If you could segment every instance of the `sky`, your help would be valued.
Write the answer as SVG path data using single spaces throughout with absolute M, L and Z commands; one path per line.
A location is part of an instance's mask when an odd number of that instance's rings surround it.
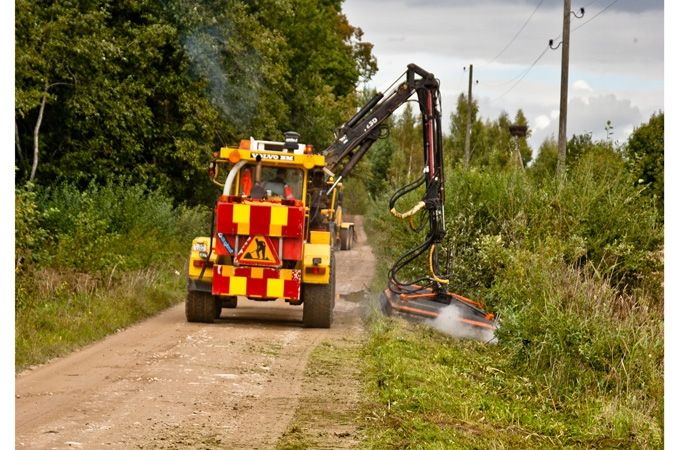
M 406 68 L 407 64 L 414 63 L 436 75 L 440 81 L 445 128 L 446 133 L 459 94 L 467 93 L 468 65 L 473 64 L 473 98 L 479 103 L 479 115 L 484 119 L 496 119 L 503 110 L 513 119 L 518 109 L 522 109 L 532 131 L 530 143 L 535 152 L 546 137 L 558 135 L 561 58 L 562 48 L 550 50 L 547 43 L 552 37 L 555 45 L 562 41 L 563 0 L 478 0 L 473 2 L 458 0 L 344 0 L 343 9 L 351 24 L 364 30 L 363 41 L 374 44 L 373 52 L 378 62 L 379 72 L 366 84 L 379 90 L 386 89 Z M 586 12 L 582 18 L 571 17 L 569 85 L 567 135 L 591 133 L 595 139 L 607 138 L 605 126 L 608 120 L 614 125 L 610 139 L 623 143 L 636 126 L 646 122 L 653 113 L 664 109 L 664 5 L 662 0 L 572 0 L 572 10 L 576 12 L 583 6 Z

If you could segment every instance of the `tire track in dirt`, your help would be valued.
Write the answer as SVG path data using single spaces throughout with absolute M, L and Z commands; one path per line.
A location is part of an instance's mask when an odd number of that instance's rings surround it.
M 315 348 L 339 342 L 361 342 L 363 330 L 361 315 L 362 305 L 345 299 L 346 294 L 363 290 L 373 278 L 374 260 L 363 233 L 361 218 L 357 218 L 358 239 L 353 250 L 337 252 L 337 298 L 333 328 L 326 330 L 302 328 L 302 309 L 279 302 L 262 303 L 239 299 L 239 308 L 223 311 L 221 320 L 214 324 L 194 324 L 185 322 L 183 304 L 171 308 L 158 315 L 65 357 L 21 373 L 16 378 L 15 427 L 17 448 L 45 449 L 86 448 L 263 448 L 274 448 L 308 400 L 326 396 L 309 379 L 315 368 L 306 366 Z M 340 408 L 354 408 L 359 398 L 359 383 L 327 381 L 328 389 L 349 400 L 341 403 Z M 340 433 L 327 433 L 330 440 L 340 435 L 337 445 L 325 439 L 328 448 L 345 446 L 351 425 L 344 423 Z M 315 424 L 333 430 L 332 413 L 327 424 Z M 338 386 L 345 386 L 340 394 L 336 392 Z

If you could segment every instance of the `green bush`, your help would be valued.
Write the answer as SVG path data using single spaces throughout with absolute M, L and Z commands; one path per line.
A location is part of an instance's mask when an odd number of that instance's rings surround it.
M 209 232 L 209 208 L 174 207 L 170 198 L 157 191 L 149 191 L 142 186 L 129 184 L 123 181 L 102 186 L 92 185 L 83 190 L 67 184 L 41 190 L 29 186 L 16 190 L 16 289 L 15 293 L 16 329 L 16 365 L 19 369 L 73 349 L 150 315 L 179 301 L 184 295 L 184 272 L 192 238 Z
M 444 244 L 452 255 L 451 290 L 469 297 L 482 299 L 501 317 L 497 352 L 504 356 L 495 363 L 511 395 L 520 395 L 511 382 L 519 376 L 534 392 L 549 391 L 551 405 L 527 403 L 515 412 L 522 417 L 532 417 L 548 406 L 558 412 L 582 403 L 584 415 L 576 420 L 558 415 L 557 422 L 542 430 L 549 435 L 574 434 L 561 443 L 572 445 L 611 438 L 622 446 L 653 447 L 660 445 L 663 428 L 663 226 L 657 205 L 635 183 L 620 154 L 605 144 L 585 150 L 569 168 L 567 178 L 556 180 L 546 176 L 532 176 L 519 171 L 455 170 L 447 176 L 446 211 L 447 239 Z M 387 217 L 386 198 L 369 207 L 369 232 L 380 261 L 389 266 L 402 252 L 422 241 L 423 234 L 412 233 L 402 221 Z M 388 373 L 384 383 L 405 383 L 398 389 L 410 395 L 420 396 L 416 373 L 405 380 Z M 427 274 L 425 261 L 420 260 L 405 274 Z M 474 357 L 480 352 L 463 347 L 455 351 Z M 421 368 L 423 356 L 415 355 L 409 365 Z M 415 195 L 403 201 L 409 206 L 418 199 Z
M 66 267 L 82 271 L 93 271 L 110 270 L 114 267 L 120 270 L 134 270 L 157 264 L 181 254 L 187 253 L 191 238 L 201 232 L 207 232 L 208 213 L 207 208 L 196 208 L 174 207 L 171 199 L 158 191 L 148 192 L 142 185 L 129 185 L 124 181 L 103 186 L 92 185 L 83 191 L 72 185 L 62 185 L 44 190 L 39 197 L 39 206 L 42 212 L 41 226 L 49 238 L 41 252 L 45 260 L 53 267 Z
M 646 187 L 646 194 L 656 202 L 658 208 L 663 214 L 664 208 L 664 113 L 660 112 L 653 115 L 648 122 L 635 129 L 624 149 L 627 159 L 628 168 L 635 177 L 636 183 Z
M 36 199 L 36 193 L 32 185 L 29 184 L 24 187 L 16 189 L 15 194 L 15 273 L 21 272 L 25 265 L 29 264 L 33 261 L 35 252 L 39 250 L 45 239 L 46 235 L 45 230 L 40 227 L 40 223 L 43 217 L 43 213 L 39 208 Z

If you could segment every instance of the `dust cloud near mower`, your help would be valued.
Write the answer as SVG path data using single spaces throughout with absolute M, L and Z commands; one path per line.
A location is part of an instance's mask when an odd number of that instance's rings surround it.
M 454 293 L 438 293 L 426 288 L 420 288 L 408 293 L 398 294 L 387 288 L 382 292 L 379 299 L 381 311 L 387 316 L 400 316 L 409 320 L 418 321 L 430 326 L 452 337 L 462 339 L 471 339 L 487 343 L 496 343 L 495 331 L 498 326 L 498 320 L 493 313 L 486 313 L 481 304 Z

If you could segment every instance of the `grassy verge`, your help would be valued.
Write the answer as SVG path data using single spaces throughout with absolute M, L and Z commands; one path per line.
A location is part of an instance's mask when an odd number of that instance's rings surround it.
M 83 190 L 69 184 L 40 189 L 29 185 L 16 191 L 16 219 L 15 366 L 18 371 L 92 342 L 181 301 L 184 295 L 186 258 L 192 238 L 207 232 L 208 214 L 205 208 L 174 207 L 172 200 L 164 194 L 122 181 L 102 186 L 92 185 Z
M 277 443 L 276 450 L 294 450 L 312 448 L 355 448 L 360 440 L 359 427 L 363 400 L 360 395 L 362 387 L 361 383 L 362 351 L 365 335 L 354 337 L 348 337 L 322 342 L 313 350 L 307 365 L 301 398 L 290 426 Z
M 367 387 L 372 404 L 366 416 L 366 448 L 661 448 L 663 444 L 664 401 L 663 230 L 657 210 L 625 172 L 617 155 L 609 153 L 586 156 L 564 180 L 534 180 L 519 173 L 493 173 L 482 171 L 457 171 L 447 184 L 447 249 L 453 254 L 451 289 L 468 297 L 483 299 L 501 318 L 497 345 L 452 340 L 425 326 L 384 319 L 374 320 L 365 354 Z M 373 206 L 367 222 L 377 256 L 385 264 L 421 240 L 395 220 L 384 220 L 386 205 Z M 425 263 L 416 261 L 413 271 L 404 271 L 402 280 L 422 277 Z
M 15 323 L 16 337 L 15 352 L 15 364 L 18 371 L 30 366 L 67 353 L 82 346 L 95 341 L 181 301 L 185 295 L 183 275 L 173 269 L 146 269 L 123 274 L 115 281 L 98 283 L 88 279 L 87 274 L 71 272 L 55 272 L 51 270 L 41 270 L 35 274 L 37 291 L 16 310 Z
M 487 345 L 472 341 L 456 341 L 422 325 L 414 325 L 401 320 L 379 318 L 373 323 L 366 351 L 366 376 L 368 393 L 373 402 L 366 416 L 366 448 L 645 448 L 660 448 L 662 444 L 662 431 L 658 422 L 637 410 L 627 399 L 614 395 L 603 395 L 594 391 L 565 395 L 546 378 L 542 380 L 535 375 L 512 370 L 511 356 L 503 345 Z

